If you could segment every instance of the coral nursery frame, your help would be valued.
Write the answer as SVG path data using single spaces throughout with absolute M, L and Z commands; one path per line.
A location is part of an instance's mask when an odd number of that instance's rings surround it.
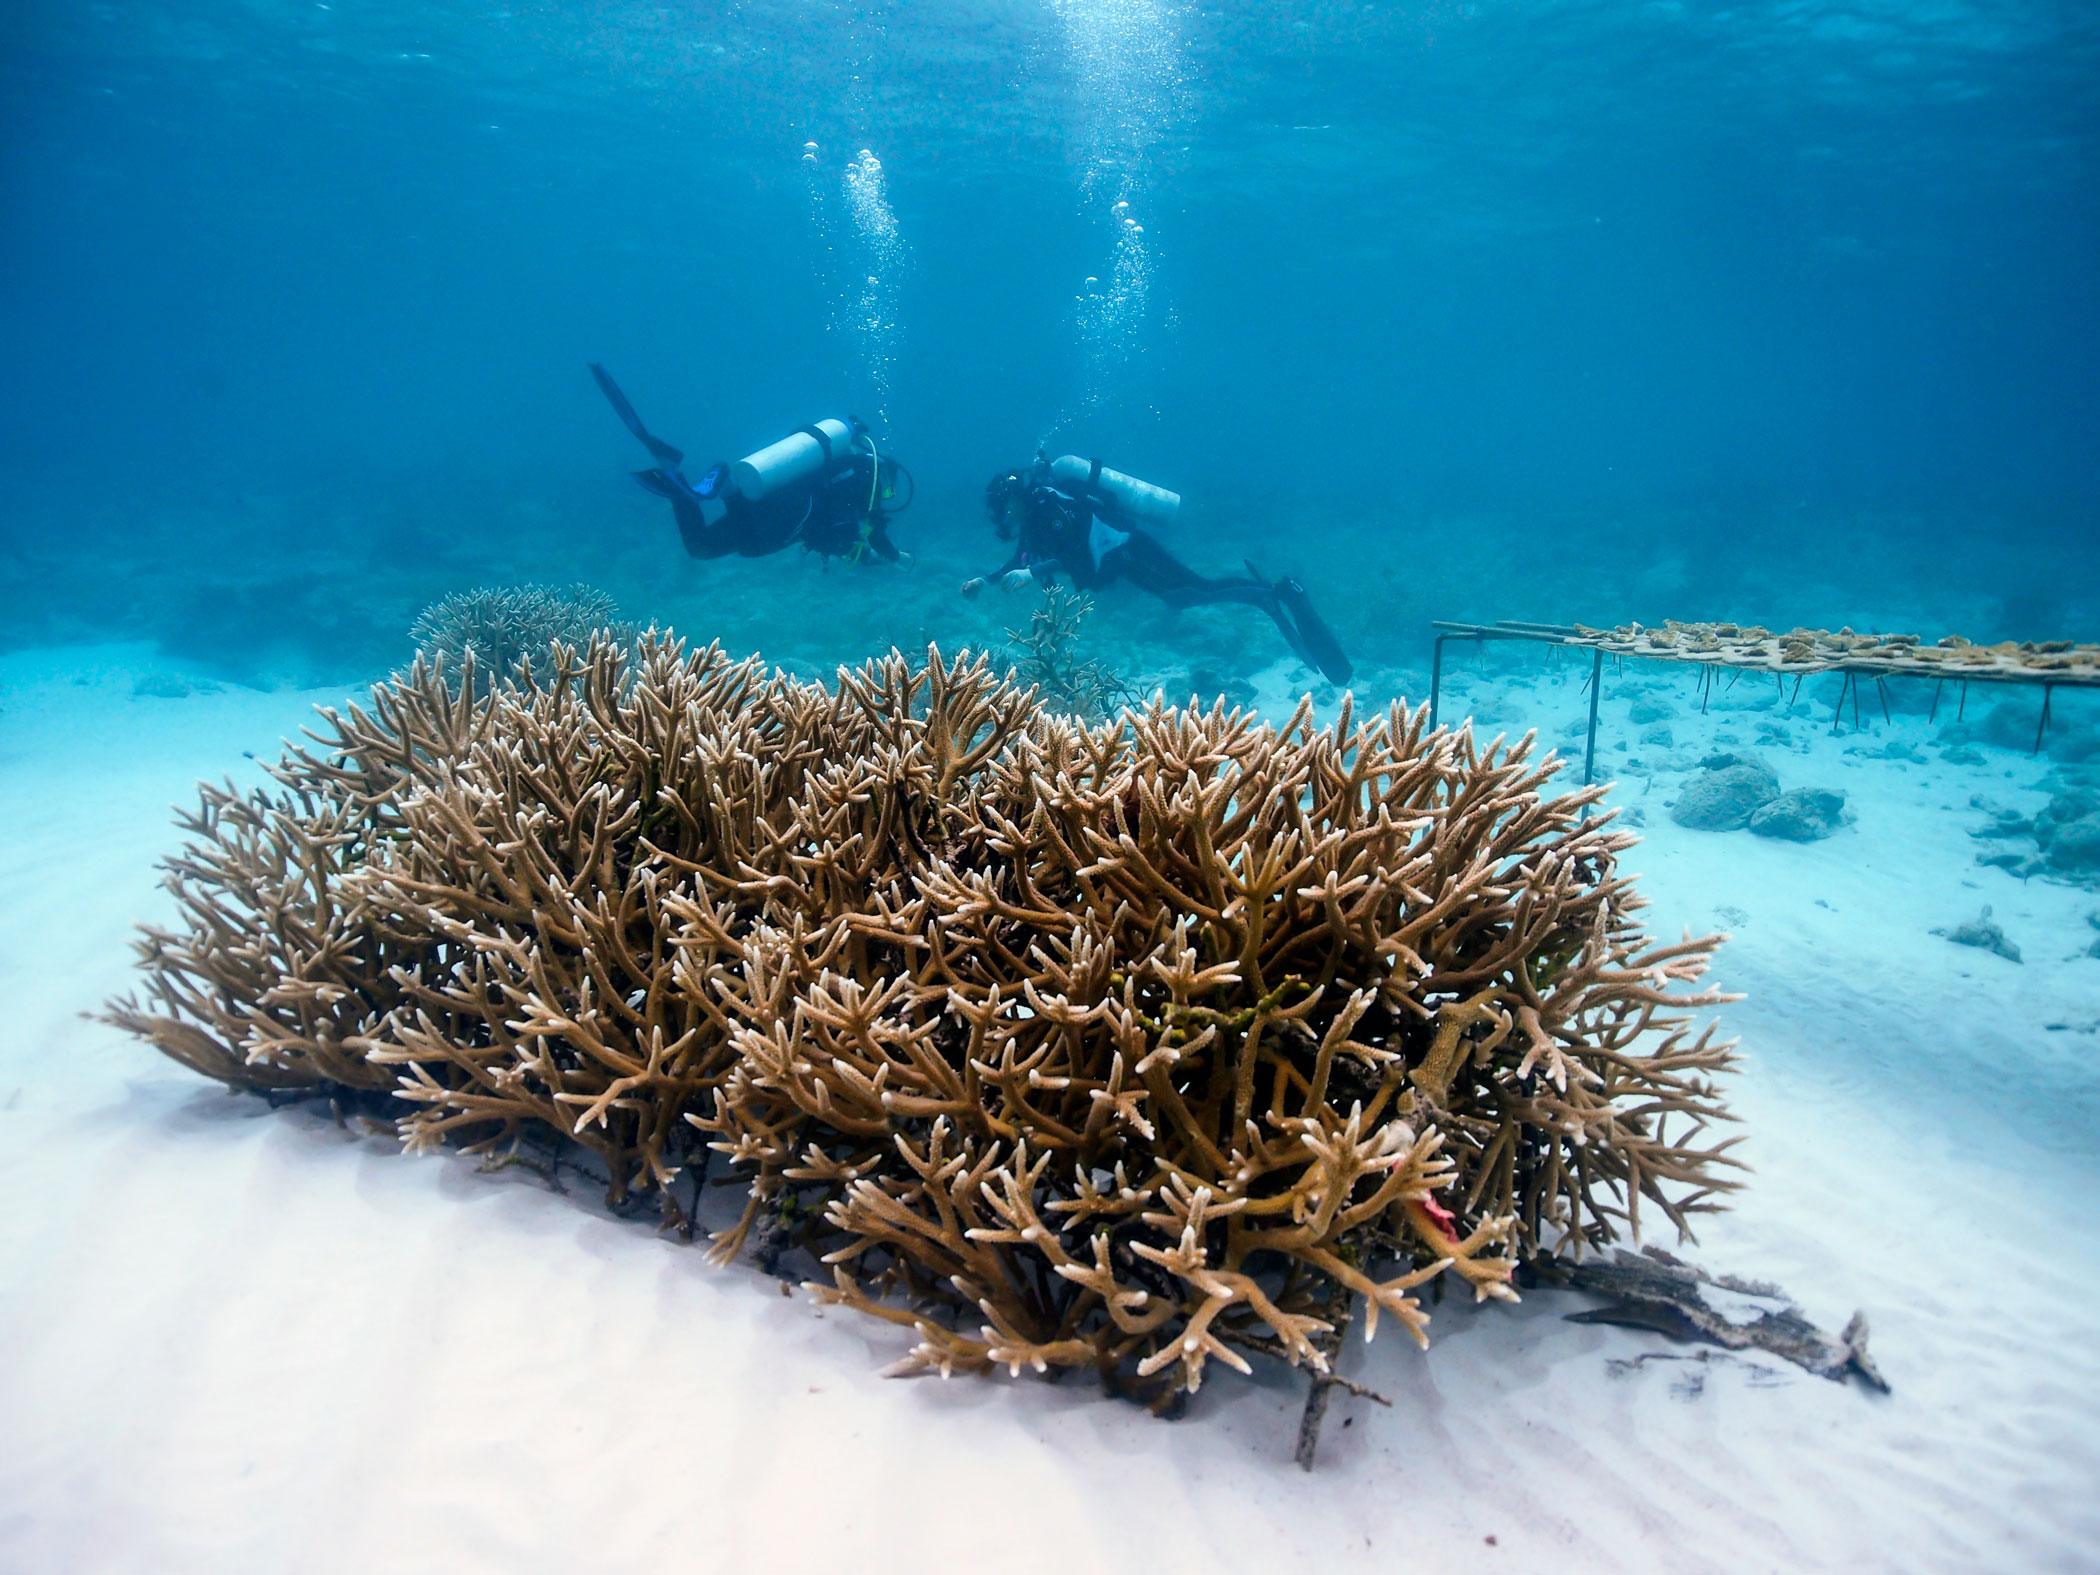
M 2050 720 L 2055 687 L 2100 688 L 2100 646 L 2055 642 L 1978 646 L 1953 636 L 1934 646 L 1922 646 L 1914 636 L 1878 636 L 1800 629 L 1781 636 L 1751 625 L 1668 622 L 1654 630 L 1635 624 L 1609 630 L 1507 619 L 1488 624 L 1436 620 L 1430 688 L 1430 725 L 1437 724 L 1445 644 L 1454 640 L 1482 644 L 1491 640 L 1514 640 L 1590 651 L 1593 660 L 1585 684 L 1589 697 L 1583 785 L 1592 783 L 1604 658 L 1632 656 L 1702 667 L 1700 694 L 1704 713 L 1717 668 L 1732 671 L 1731 685 L 1745 672 L 1769 673 L 1784 691 L 1787 676 L 1794 678 L 1790 706 L 1807 676 L 1831 672 L 1845 675 L 1832 718 L 1835 728 L 1850 698 L 1856 727 L 1860 717 L 1859 678 L 1872 676 L 1886 719 L 1889 713 L 1886 679 L 1913 676 L 1936 681 L 1931 717 L 1935 718 L 1946 681 L 1959 683 L 1958 717 L 1963 713 L 1970 682 L 2040 685 L 2044 696 L 2033 749 L 2038 752 Z

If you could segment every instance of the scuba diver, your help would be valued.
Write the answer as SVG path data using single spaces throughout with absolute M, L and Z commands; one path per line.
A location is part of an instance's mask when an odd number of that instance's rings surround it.
M 798 543 L 807 551 L 857 562 L 869 556 L 891 563 L 910 562 L 889 537 L 889 520 L 912 502 L 912 477 L 892 456 L 879 454 L 865 426 L 856 418 L 819 420 L 735 463 L 716 462 L 695 482 L 683 474 L 683 452 L 651 434 L 602 364 L 590 363 L 590 371 L 621 420 L 657 462 L 654 468 L 634 473 L 644 489 L 669 501 L 686 551 L 692 558 L 763 557 Z M 896 500 L 900 482 L 906 490 L 902 503 Z
M 1070 454 L 1049 462 L 1040 451 L 1033 466 L 996 475 L 985 488 L 985 508 L 1001 540 L 1015 541 L 1015 551 L 993 575 L 964 583 L 961 594 L 974 598 L 991 578 L 1011 590 L 1033 581 L 1047 589 L 1060 570 L 1082 591 L 1125 580 L 1176 608 L 1237 602 L 1262 609 L 1276 624 L 1294 653 L 1337 685 L 1347 685 L 1354 668 L 1297 579 L 1266 580 L 1248 563 L 1247 577 L 1207 578 L 1184 565 L 1142 527 L 1142 521 L 1168 521 L 1179 510 L 1179 495 Z

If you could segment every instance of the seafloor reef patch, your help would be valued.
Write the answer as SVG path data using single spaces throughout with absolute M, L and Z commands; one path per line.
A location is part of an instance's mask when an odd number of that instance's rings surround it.
M 1758 836 L 1802 842 L 1818 840 L 1832 835 L 1843 824 L 1845 796 L 1840 790 L 1800 788 L 1783 793 L 1761 805 L 1748 819 L 1748 829 Z
M 2083 778 L 2058 779 L 2048 803 L 2031 818 L 2012 811 L 1996 811 L 1991 822 L 1971 835 L 1986 840 L 2033 838 L 2035 847 L 2032 853 L 2013 848 L 1979 855 L 1979 863 L 2004 869 L 2023 878 L 2042 875 L 2080 884 L 2100 882 L 2100 789 Z
M 2055 873 L 2078 876 L 2100 875 L 2100 788 L 2063 783 L 2034 820 L 2036 842 L 2044 865 Z
M 157 672 L 137 675 L 133 680 L 132 693 L 135 698 L 180 699 L 217 692 L 222 686 L 208 679 L 197 679 L 174 673 Z
M 411 1149 L 457 1142 L 500 1163 L 569 1141 L 597 1156 L 613 1206 L 654 1203 L 668 1227 L 690 1232 L 710 1160 L 727 1163 L 745 1198 L 717 1253 L 807 1254 L 820 1295 L 912 1332 L 902 1371 L 1081 1370 L 1162 1406 L 1199 1387 L 1212 1359 L 1245 1372 L 1257 1355 L 1324 1372 L 1354 1308 L 1427 1340 L 1419 1288 L 1442 1275 L 1505 1299 L 1518 1263 L 1578 1258 L 1656 1215 L 1683 1229 L 1732 1185 L 1717 1076 L 1733 1058 L 1687 1011 L 1727 998 L 1696 988 L 1719 937 L 1652 945 L 1616 856 L 1633 840 L 1591 812 L 1601 788 L 1547 796 L 1556 764 L 1427 727 L 1424 709 L 1312 726 L 1308 702 L 1284 725 L 1157 705 L 1093 727 L 1048 711 L 986 664 L 888 657 L 840 674 L 835 690 L 658 638 L 595 644 L 488 684 L 420 662 L 276 764 L 276 793 L 207 786 L 168 877 L 182 920 L 140 942 L 146 994 L 109 1015 L 187 1066 L 240 1090 L 321 1094 L 393 1116 Z
M 1977 918 L 1950 927 L 1934 928 L 1931 933 L 1942 936 L 1956 944 L 1987 950 L 2016 963 L 2024 961 L 2020 948 L 2008 938 L 2002 928 L 1993 919 L 1991 906 L 1985 905 Z
M 2038 740 L 2043 753 L 2064 764 L 2082 763 L 2100 755 L 2100 729 L 2062 715 L 2062 701 L 2058 700 L 2049 727 L 2042 727 L 2042 698 L 2032 694 L 2007 697 L 1975 717 L 1947 722 L 1939 731 L 1940 742 L 1954 746 L 1991 745 L 2024 755 L 2034 753 Z
M 1671 810 L 1673 821 L 1692 829 L 1724 831 L 1744 828 L 1758 808 L 1780 797 L 1778 779 L 1767 764 L 1754 755 L 1722 752 L 1704 758 L 1701 772 L 1684 786 Z

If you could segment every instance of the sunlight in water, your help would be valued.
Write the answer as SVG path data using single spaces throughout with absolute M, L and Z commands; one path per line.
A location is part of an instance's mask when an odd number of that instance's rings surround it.
M 801 156 L 810 202 L 811 222 L 823 249 L 817 266 L 831 298 L 831 328 L 845 333 L 854 342 L 858 384 L 868 402 L 862 413 L 878 433 L 886 430 L 899 328 L 896 292 L 908 255 L 894 211 L 886 194 L 883 166 L 871 149 L 862 148 L 844 167 L 839 188 L 846 216 L 843 227 L 834 219 L 821 149 L 816 142 L 806 142 Z
M 1143 211 L 1149 192 L 1148 156 L 1174 116 L 1179 88 L 1179 42 L 1171 9 L 1157 0 L 1056 0 L 1076 92 L 1071 136 L 1080 160 L 1082 201 L 1108 223 L 1110 252 L 1104 277 L 1090 276 L 1075 298 L 1074 322 L 1085 360 L 1081 411 L 1098 405 L 1140 351 L 1151 293 L 1153 262 Z

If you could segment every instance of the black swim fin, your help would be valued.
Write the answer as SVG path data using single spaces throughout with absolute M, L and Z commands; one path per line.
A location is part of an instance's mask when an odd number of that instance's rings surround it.
M 1318 666 L 1312 654 L 1307 648 L 1294 621 L 1285 609 L 1276 588 L 1251 561 L 1243 559 L 1243 565 L 1249 578 L 1266 593 L 1265 599 L 1258 604 L 1271 618 L 1295 655 L 1309 666 Z
M 1309 595 L 1300 582 L 1289 576 L 1277 581 L 1275 587 L 1279 601 L 1297 627 L 1300 645 L 1313 664 L 1336 686 L 1346 686 L 1353 675 L 1353 665 L 1342 651 L 1334 634 L 1314 607 Z
M 589 368 L 603 393 L 628 429 L 648 450 L 653 458 L 667 470 L 676 471 L 682 464 L 684 456 L 681 451 L 649 433 L 629 401 L 600 363 L 589 363 Z

